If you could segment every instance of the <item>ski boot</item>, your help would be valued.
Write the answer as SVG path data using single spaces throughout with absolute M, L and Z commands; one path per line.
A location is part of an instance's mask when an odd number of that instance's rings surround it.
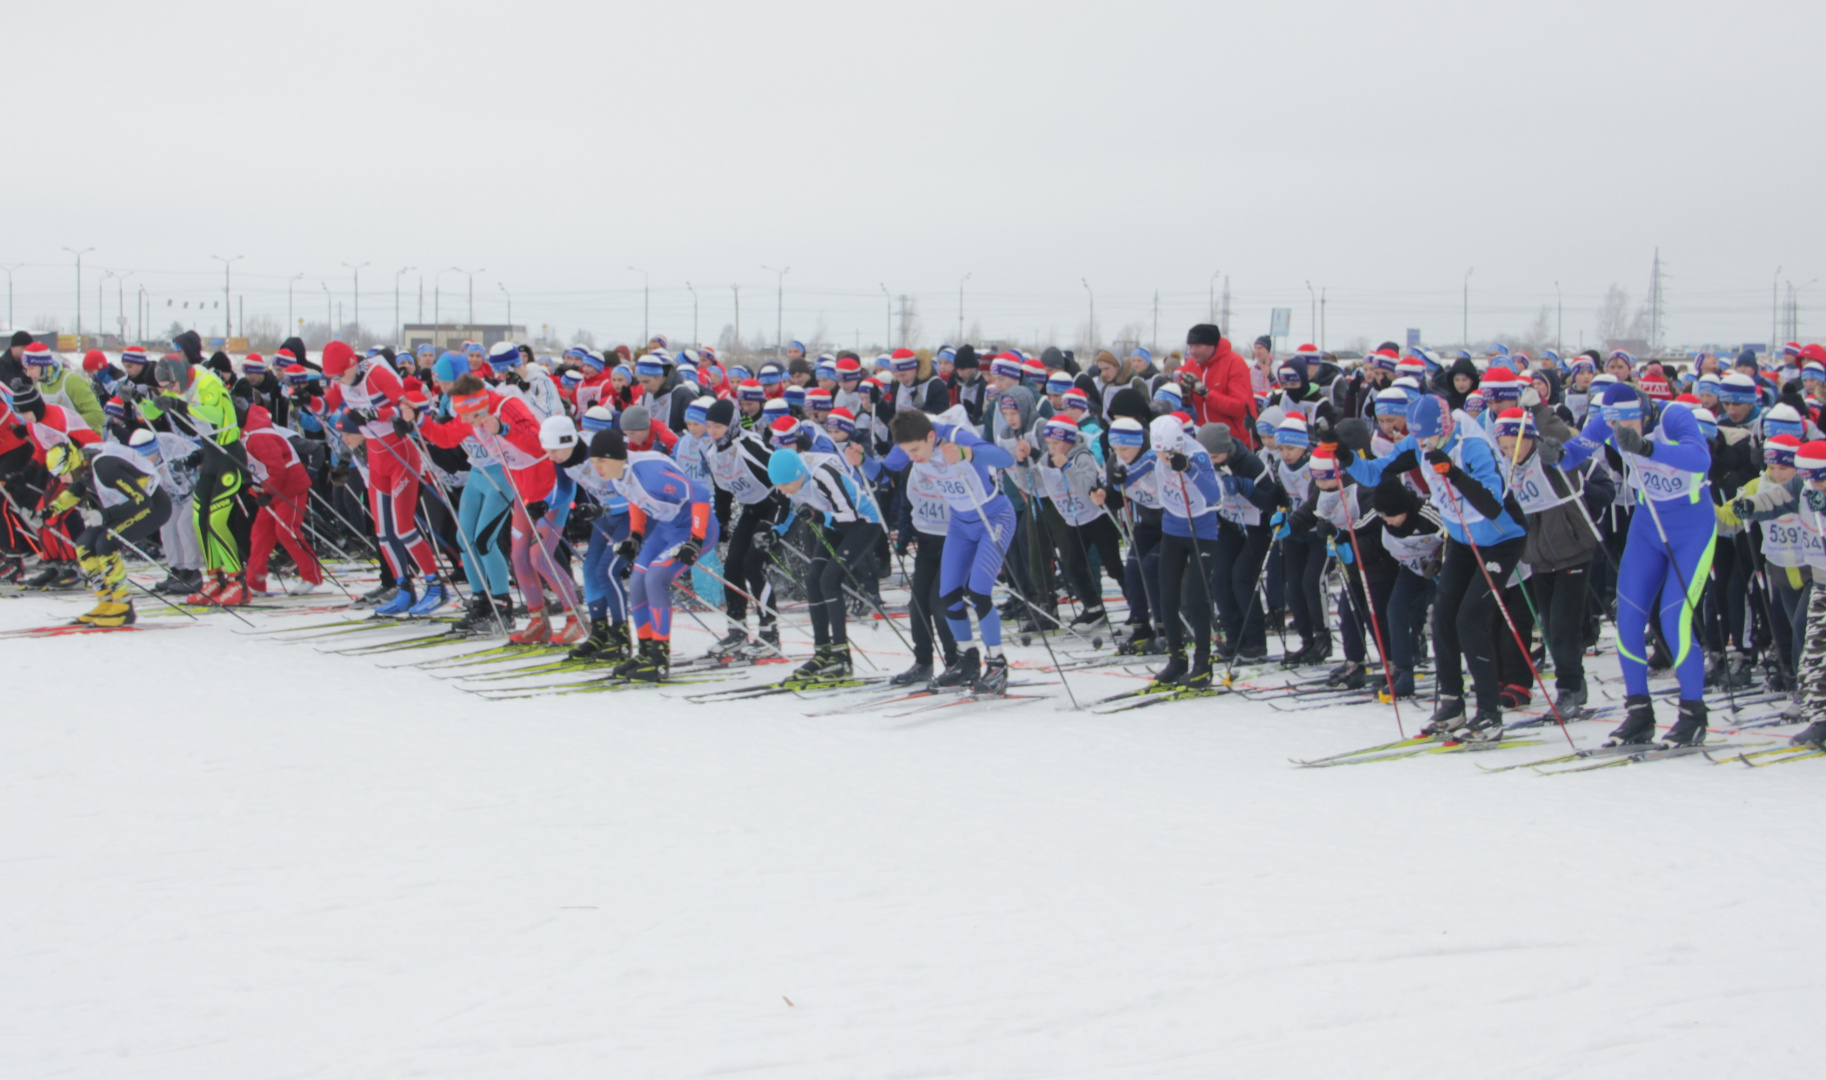
M 1117 655 L 1132 656 L 1148 655 L 1156 648 L 1156 640 L 1151 627 L 1145 624 L 1136 625 L 1130 637 L 1116 648 Z
M 1679 703 L 1677 721 L 1661 741 L 1665 747 L 1688 747 L 1704 745 L 1708 730 L 1708 716 L 1705 701 L 1683 700 Z
M 528 624 L 522 629 L 509 634 L 509 642 L 516 644 L 534 644 L 549 643 L 551 639 L 551 628 L 546 609 L 542 608 L 531 614 Z
M 980 674 L 980 657 L 977 649 L 973 647 L 964 651 L 955 662 L 950 664 L 928 684 L 930 689 L 947 689 L 969 687 L 975 684 Z
M 163 595 L 182 595 L 186 596 L 202 591 L 203 584 L 201 572 L 196 570 L 173 570 L 166 579 L 153 588 L 154 592 Z
M 1506 684 L 1500 687 L 1499 696 L 1501 708 L 1506 709 L 1518 710 L 1528 707 L 1532 700 L 1532 692 L 1528 686 L 1517 684 Z
M 1357 665 L 1353 661 L 1348 661 L 1333 668 L 1328 672 L 1325 683 L 1328 687 L 1339 687 Z
M 250 602 L 251 595 L 242 579 L 238 576 L 229 579 L 226 584 L 216 597 L 218 603 L 225 607 L 241 606 Z
M 118 592 L 103 588 L 96 591 L 97 604 L 93 609 L 77 617 L 78 622 L 88 626 L 111 627 L 131 625 L 136 618 L 132 603 L 124 590 Z
M 1556 696 L 1554 710 L 1560 719 L 1568 722 L 1585 717 L 1589 711 L 1586 706 L 1587 696 L 1586 688 L 1582 684 L 1575 688 L 1561 689 Z
M 1213 681 L 1212 665 L 1209 658 L 1195 658 L 1190 668 L 1178 681 L 1178 685 L 1186 690 L 1197 691 L 1209 691 Z
M 248 577 L 246 584 L 246 592 L 251 597 L 261 597 L 274 595 L 267 580 Z
M 1470 723 L 1455 733 L 1456 740 L 1462 743 L 1493 743 L 1501 740 L 1504 735 L 1504 724 L 1500 710 L 1480 707 Z
M 320 587 L 320 583 L 297 579 L 285 590 L 286 595 L 293 596 L 301 596 L 313 594 Z
M 28 578 L 22 583 L 24 588 L 36 590 L 49 589 L 59 577 L 60 569 L 58 565 L 47 561 L 41 567 L 38 573 Z
M 1331 672 L 1327 679 L 1327 685 L 1352 690 L 1359 690 L 1368 686 L 1367 670 L 1366 665 L 1360 662 L 1348 661 Z
M 1625 698 L 1626 720 L 1608 735 L 1604 746 L 1647 745 L 1653 741 L 1656 729 L 1652 699 L 1647 695 L 1631 695 Z
M 669 674 L 669 640 L 650 639 L 642 643 L 641 652 L 632 660 L 633 668 L 625 677 L 632 681 L 652 683 L 662 682 Z
M 920 662 L 916 661 L 910 668 L 892 677 L 889 681 L 889 685 L 896 687 L 922 685 L 929 683 L 933 677 L 932 667 L 929 662 Z
M 602 654 L 603 647 L 607 644 L 611 625 L 608 619 L 591 619 L 589 634 L 572 649 L 567 651 L 566 659 L 573 661 L 607 659 Z
M 1437 737 L 1444 737 L 1465 726 L 1468 722 L 1462 697 L 1452 696 L 1441 696 L 1435 711 L 1420 732 L 1420 736 Z
M 633 645 L 628 624 L 620 622 L 609 622 L 606 635 L 600 639 L 597 649 L 592 658 L 602 663 L 615 663 L 623 661 L 633 655 Z
M 1281 666 L 1289 669 L 1303 666 L 1308 663 L 1308 658 L 1313 654 L 1314 646 L 1314 641 L 1307 639 L 1303 639 L 1299 648 L 1292 653 L 1285 655 L 1280 662 Z
M 1105 616 L 1104 608 L 1100 605 L 1095 607 L 1085 607 L 1069 622 L 1073 628 L 1095 624 L 1104 620 Z
M 1755 667 L 1754 658 L 1745 652 L 1737 651 L 1729 655 L 1726 671 L 1721 679 L 1728 689 L 1743 689 L 1754 685 L 1754 673 Z
M 440 580 L 430 580 L 425 583 L 424 595 L 418 598 L 407 610 L 407 615 L 411 617 L 426 617 L 446 605 L 451 599 L 450 592 Z
M 1243 664 L 1258 663 L 1266 660 L 1267 653 L 1265 644 L 1244 644 L 1239 650 L 1236 657 L 1237 662 Z
M 748 644 L 748 636 L 744 627 L 733 625 L 726 635 L 711 645 L 707 652 L 708 657 L 717 658 L 736 655 Z
M 798 670 L 796 677 L 801 680 L 815 682 L 847 678 L 854 672 L 849 648 L 847 644 L 830 644 L 819 650 L 809 662 Z
M 1391 673 L 1392 677 L 1393 693 L 1398 698 L 1410 698 L 1414 696 L 1415 690 L 1415 682 L 1414 673 L 1411 668 L 1394 667 Z
M 395 591 L 393 586 L 382 584 L 355 599 L 352 606 L 359 607 L 375 607 L 386 603 L 393 599 Z
M 494 608 L 491 597 L 484 593 L 477 592 L 472 594 L 463 614 L 455 624 L 455 629 L 459 632 L 467 633 L 485 630 L 493 626 Z
M 1186 652 L 1183 645 L 1169 651 L 1167 664 L 1155 674 L 1148 689 L 1162 689 L 1177 686 L 1190 670 L 1186 660 Z
M 225 576 L 218 571 L 213 576 L 207 583 L 202 585 L 197 591 L 186 598 L 185 603 L 198 606 L 214 606 L 219 602 L 219 598 L 223 590 L 227 588 L 227 582 Z
M 1008 680 L 1008 669 L 1005 656 L 990 656 L 983 662 L 980 673 L 971 686 L 973 693 L 980 696 L 1005 696 Z
M 25 577 L 25 568 L 23 558 L 14 558 L 0 559 L 0 584 L 17 586 L 21 585 Z
M 417 599 L 408 582 L 402 582 L 397 588 L 393 597 L 384 604 L 375 609 L 375 616 L 383 618 L 404 618 Z
M 1826 719 L 1815 722 L 1805 729 L 1791 737 L 1789 745 L 1797 747 L 1810 747 L 1817 750 L 1826 749 Z
M 586 622 L 575 614 L 567 614 L 565 626 L 562 630 L 551 635 L 550 642 L 556 645 L 573 645 L 583 641 L 587 637 Z

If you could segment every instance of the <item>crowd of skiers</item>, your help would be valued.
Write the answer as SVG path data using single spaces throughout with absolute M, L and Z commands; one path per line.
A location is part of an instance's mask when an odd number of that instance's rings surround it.
M 1707 687 L 1768 686 L 1793 693 L 1793 715 L 1815 721 L 1796 740 L 1826 741 L 1826 584 L 1826 349 L 1792 344 L 1772 353 L 1643 362 L 1625 352 L 1436 354 L 1389 343 L 1347 364 L 1309 345 L 1279 357 L 1266 337 L 1239 355 L 1215 325 L 1199 324 L 1159 366 L 1149 350 L 980 354 L 971 346 L 812 356 L 796 341 L 780 357 L 739 364 L 656 337 L 641 347 L 540 357 L 526 345 L 309 350 L 295 338 L 269 356 L 205 356 L 197 333 L 180 334 L 169 354 L 90 352 L 77 368 L 22 331 L 0 358 L 0 579 L 29 588 L 93 588 L 98 603 L 82 620 L 106 628 L 136 618 L 122 555 L 154 552 L 170 574 L 159 591 L 228 608 L 275 590 L 274 569 L 288 564 L 294 593 L 334 580 L 320 557 L 366 546 L 381 555 L 381 587 L 359 599 L 385 618 L 425 617 L 463 601 L 459 629 L 563 644 L 633 680 L 667 676 L 675 590 L 721 605 L 727 625 L 717 655 L 777 655 L 783 584 L 804 592 L 815 653 L 793 676 L 807 685 L 851 676 L 847 621 L 880 608 L 879 581 L 897 563 L 907 575 L 914 666 L 894 681 L 1002 690 L 1002 620 L 1033 634 L 1108 624 L 1103 576 L 1126 601 L 1120 652 L 1164 656 L 1156 685 L 1213 690 L 1213 666 L 1266 663 L 1272 633 L 1288 667 L 1341 660 L 1330 681 L 1407 697 L 1430 650 L 1436 707 L 1427 731 L 1467 741 L 1501 738 L 1503 709 L 1529 705 L 1550 659 L 1556 714 L 1570 720 L 1586 712 L 1588 655 L 1611 620 L 1627 698 L 1618 744 L 1658 738 L 1648 676 L 1671 669 L 1680 687 L 1671 745 L 1704 741 Z

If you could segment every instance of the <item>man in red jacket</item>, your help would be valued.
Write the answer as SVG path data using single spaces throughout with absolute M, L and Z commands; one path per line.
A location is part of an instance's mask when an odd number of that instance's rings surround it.
M 1249 364 L 1232 349 L 1230 342 L 1222 337 L 1218 325 L 1198 323 L 1189 330 L 1187 336 L 1188 355 L 1177 371 L 1183 402 L 1196 408 L 1196 418 L 1200 424 L 1217 422 L 1226 423 L 1233 435 L 1251 448 L 1255 447 L 1253 418 L 1257 412 Z
M 312 481 L 291 441 L 272 425 L 268 411 L 261 405 L 250 406 L 243 428 L 243 440 L 248 456 L 248 469 L 255 483 L 253 492 L 258 510 L 252 529 L 247 567 L 247 589 L 254 596 L 267 593 L 267 567 L 276 541 L 282 544 L 294 560 L 300 580 L 288 590 L 295 596 L 310 593 L 323 583 L 322 573 L 315 553 L 302 534 L 304 513 Z

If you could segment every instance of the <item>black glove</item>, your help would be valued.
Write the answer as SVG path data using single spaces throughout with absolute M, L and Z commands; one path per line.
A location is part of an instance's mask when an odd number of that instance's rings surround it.
M 632 560 L 628 560 L 623 562 L 619 569 L 617 576 L 624 580 L 630 578 L 634 568 Z
M 10 429 L 15 438 L 22 440 L 28 439 L 30 434 L 30 430 L 25 424 L 15 422 Z
M 643 533 L 633 532 L 615 547 L 615 554 L 630 566 L 639 554 L 644 540 Z
M 1350 447 L 1340 442 L 1333 450 L 1340 469 L 1347 467 L 1355 461 L 1354 453 Z
M 1127 464 L 1118 460 L 1111 460 L 1106 469 L 1110 485 L 1120 487 L 1125 485 L 1127 474 Z
M 1619 450 L 1645 457 L 1652 457 L 1653 445 L 1643 434 L 1633 429 L 1622 427 L 1615 427 L 1613 433 L 1616 445 Z
M 403 438 L 410 437 L 413 431 L 413 426 L 402 416 L 397 415 L 392 418 L 391 425 L 394 432 L 399 436 Z
M 1167 456 L 1167 463 L 1173 471 L 1181 473 L 1188 471 L 1190 464 L 1190 460 L 1185 454 L 1174 452 Z
M 690 566 L 695 563 L 702 551 L 702 542 L 694 537 L 689 539 L 676 550 L 675 558 L 681 565 Z
M 346 466 L 333 466 L 329 471 L 329 481 L 334 486 L 341 487 L 346 485 L 350 474 L 350 469 Z
M 173 396 L 164 396 L 156 404 L 165 411 L 185 416 L 189 416 L 189 404 L 184 398 Z
M 377 418 L 376 414 L 370 410 L 352 408 L 347 410 L 345 415 L 359 424 L 365 424 L 375 421 Z
M 751 542 L 754 548 L 763 553 L 770 552 L 776 545 L 780 538 L 772 528 L 756 529 Z
M 573 507 L 570 517 L 571 521 L 582 524 L 592 523 L 599 518 L 602 512 L 602 508 L 600 504 L 588 501 L 578 501 Z
M 268 493 L 259 493 L 254 496 L 254 504 L 256 512 L 264 509 L 271 503 L 273 496 Z
M 200 449 L 191 453 L 180 459 L 179 464 L 185 467 L 194 469 L 199 467 L 202 459 L 202 453 Z
M 913 541 L 912 530 L 908 530 L 897 537 L 895 545 L 895 554 L 903 558 L 909 553 Z
M 1288 518 L 1288 523 L 1293 532 L 1307 532 L 1316 530 L 1317 520 L 1316 513 L 1310 508 L 1303 505 L 1291 511 Z
M 1740 521 L 1747 521 L 1755 511 L 1755 505 L 1753 501 L 1747 498 L 1739 498 L 1731 503 L 1731 508 Z
M 1328 446 L 1335 447 L 1340 443 L 1335 430 L 1329 419 L 1317 418 L 1310 429 L 1310 441 L 1315 446 Z
M 522 390 L 526 389 L 527 385 L 524 379 L 516 372 L 510 372 L 505 376 L 504 381 L 509 385 Z
M 1426 452 L 1425 459 L 1429 466 L 1442 475 L 1451 468 L 1453 464 L 1449 454 L 1443 450 L 1435 448 Z
M 543 500 L 536 500 L 526 505 L 526 512 L 530 521 L 537 522 L 546 514 L 549 505 Z

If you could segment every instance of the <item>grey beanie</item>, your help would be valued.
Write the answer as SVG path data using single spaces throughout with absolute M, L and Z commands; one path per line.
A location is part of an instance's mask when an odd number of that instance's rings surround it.
M 1197 430 L 1197 441 L 1213 456 L 1231 454 L 1235 449 L 1235 441 L 1232 436 L 1228 425 L 1223 423 L 1207 423 Z
M 634 405 L 623 411 L 619 419 L 620 428 L 624 431 L 645 431 L 651 429 L 651 420 L 649 410 L 643 405 Z

